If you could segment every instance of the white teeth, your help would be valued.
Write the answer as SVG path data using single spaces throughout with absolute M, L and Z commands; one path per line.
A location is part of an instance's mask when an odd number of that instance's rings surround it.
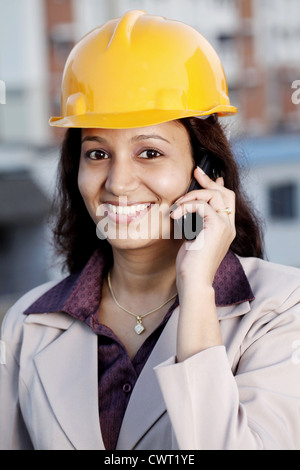
M 141 212 L 149 207 L 151 203 L 144 203 L 146 204 L 131 205 L 127 206 L 123 206 L 111 204 L 107 204 L 108 208 L 109 211 L 119 215 L 136 215 L 137 212 Z

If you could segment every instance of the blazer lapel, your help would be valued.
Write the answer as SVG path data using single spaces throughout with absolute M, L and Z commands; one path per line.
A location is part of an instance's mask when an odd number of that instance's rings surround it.
M 57 320 L 58 315 L 33 315 L 29 317 L 29 322 L 35 322 L 68 329 L 34 357 L 34 361 L 45 392 L 55 415 L 66 435 L 77 450 L 105 450 L 100 428 L 98 409 L 97 352 L 97 337 L 87 325 L 71 319 L 71 323 L 62 316 L 59 324 Z M 142 371 L 134 388 L 124 416 L 116 449 L 129 449 L 134 447 L 141 437 L 166 410 L 163 398 L 153 368 L 176 353 L 176 334 L 178 318 L 178 308 L 176 308 L 168 322 Z M 142 416 L 141 420 L 135 419 L 140 409 Z
M 177 307 L 170 318 L 153 350 L 140 375 L 133 390 L 132 394 L 125 413 L 118 440 L 116 449 L 133 449 L 141 438 L 159 417 L 166 412 L 166 407 L 154 370 L 154 368 L 176 354 L 177 331 L 179 311 L 179 307 Z M 237 316 L 242 316 L 250 310 L 249 302 L 242 302 L 241 304 L 224 307 L 217 307 L 218 315 L 220 320 Z M 225 345 L 228 339 L 226 329 L 225 331 Z M 141 419 L 137 418 L 141 414 Z
M 144 367 L 135 385 L 125 413 L 118 440 L 116 449 L 132 449 L 158 418 L 167 410 L 160 389 L 154 370 L 154 367 L 176 354 L 176 348 L 177 328 L 179 308 L 177 307 L 172 314 Z M 141 414 L 141 419 L 137 418 Z
M 100 428 L 98 406 L 97 359 L 97 337 L 85 324 L 78 321 L 72 321 L 67 330 L 34 357 L 34 361 L 39 375 L 50 404 L 55 415 L 66 435 L 76 449 L 89 450 L 104 449 Z M 39 316 L 46 322 L 48 315 Z M 53 322 L 53 316 L 49 315 L 48 321 Z
M 34 358 L 34 362 L 44 389 L 54 414 L 66 435 L 77 450 L 105 450 L 100 428 L 98 409 L 97 337 L 87 325 L 62 314 L 38 314 L 28 316 L 26 323 L 39 323 L 65 330 L 62 334 L 38 353 Z M 155 367 L 176 354 L 176 345 L 179 308 L 178 306 L 171 316 L 142 371 L 134 388 L 124 416 L 116 449 L 133 449 L 140 439 L 160 416 L 167 411 L 160 388 L 154 371 Z M 246 302 L 234 307 L 217 308 L 220 320 L 245 314 L 249 309 L 249 303 Z M 136 418 L 140 414 L 142 419 Z

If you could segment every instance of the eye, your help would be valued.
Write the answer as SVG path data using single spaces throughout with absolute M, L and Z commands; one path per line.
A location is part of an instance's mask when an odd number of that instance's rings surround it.
M 86 158 L 88 158 L 91 160 L 103 160 L 109 158 L 108 154 L 103 150 L 90 150 L 86 152 Z
M 149 159 L 154 159 L 163 155 L 158 151 L 154 149 L 146 149 L 148 150 L 144 150 L 140 155 L 140 158 Z

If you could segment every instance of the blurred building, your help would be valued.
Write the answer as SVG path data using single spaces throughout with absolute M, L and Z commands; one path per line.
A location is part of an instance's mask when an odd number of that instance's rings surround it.
M 295 266 L 300 268 L 300 251 L 299 247 L 300 231 L 300 134 L 281 134 L 260 137 L 250 137 L 234 141 L 234 148 L 236 156 L 243 170 L 243 184 L 247 191 L 250 200 L 264 221 L 266 258 L 272 261 Z
M 235 121 L 233 132 L 261 135 L 277 132 L 300 131 L 300 106 L 295 106 L 291 100 L 293 80 L 300 79 L 300 0 L 184 0 L 70 0 L 12 0 L 8 2 L 0 0 L 1 15 L 0 20 L 0 79 L 6 82 L 6 105 L 0 108 L 0 140 L 24 141 L 43 145 L 52 141 L 53 136 L 61 137 L 59 130 L 49 129 L 47 116 L 60 114 L 60 86 L 63 67 L 68 54 L 75 42 L 88 31 L 110 19 L 134 8 L 143 9 L 152 14 L 157 14 L 183 21 L 199 30 L 214 45 L 223 62 L 228 82 L 231 99 L 239 108 L 239 116 Z
M 0 315 L 20 295 L 31 288 L 48 280 L 56 274 L 56 269 L 52 265 L 52 255 L 47 224 L 55 178 L 55 168 L 57 157 L 57 145 L 53 140 L 53 136 L 48 124 L 51 103 L 49 92 L 49 65 L 50 59 L 49 36 L 46 29 L 47 5 L 43 0 L 12 0 L 8 2 L 0 0 L 0 78 L 5 84 L 5 104 L 0 104 Z
M 244 132 L 254 135 L 262 135 L 275 132 L 300 131 L 300 106 L 295 106 L 291 100 L 292 91 L 291 86 L 294 79 L 300 79 L 300 0 L 184 0 L 113 0 L 109 1 L 89 0 L 74 0 L 74 18 L 79 36 L 100 24 L 131 9 L 142 9 L 152 14 L 156 14 L 186 22 L 201 32 L 214 46 L 222 59 L 228 82 L 231 99 L 239 108 L 239 115 L 235 122 L 233 131 L 240 134 Z
M 239 117 L 227 120 L 233 140 L 237 140 L 237 153 L 249 155 L 249 174 L 245 181 L 248 190 L 267 223 L 267 245 L 269 258 L 284 263 L 300 265 L 299 256 L 292 256 L 298 249 L 300 206 L 300 150 L 297 135 L 300 130 L 300 105 L 292 102 L 293 82 L 300 79 L 300 0 L 74 0 L 0 0 L 0 83 L 5 83 L 5 104 L 0 100 L 0 294 L 14 296 L 58 274 L 51 264 L 51 249 L 48 242 L 47 216 L 51 203 L 59 144 L 64 132 L 48 127 L 48 117 L 60 114 L 60 86 L 63 67 L 68 54 L 75 42 L 89 30 L 131 9 L 142 9 L 151 14 L 156 14 L 183 21 L 197 29 L 213 44 L 220 56 L 227 76 L 231 100 L 239 109 Z M 273 201 L 283 196 L 292 207 L 290 215 L 279 215 L 282 209 L 271 207 Z M 276 149 L 276 162 L 273 156 Z

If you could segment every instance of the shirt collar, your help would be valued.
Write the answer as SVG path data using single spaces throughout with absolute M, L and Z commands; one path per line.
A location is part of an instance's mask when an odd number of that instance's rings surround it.
M 101 301 L 102 285 L 103 280 L 106 274 L 106 267 L 104 257 L 98 249 L 91 257 L 86 265 L 81 272 L 72 274 L 60 282 L 40 297 L 29 307 L 25 310 L 24 314 L 65 312 L 84 321 L 96 312 Z M 228 251 L 217 271 L 213 284 L 217 306 L 228 306 L 255 299 L 250 286 L 250 285 L 239 259 L 233 252 Z

